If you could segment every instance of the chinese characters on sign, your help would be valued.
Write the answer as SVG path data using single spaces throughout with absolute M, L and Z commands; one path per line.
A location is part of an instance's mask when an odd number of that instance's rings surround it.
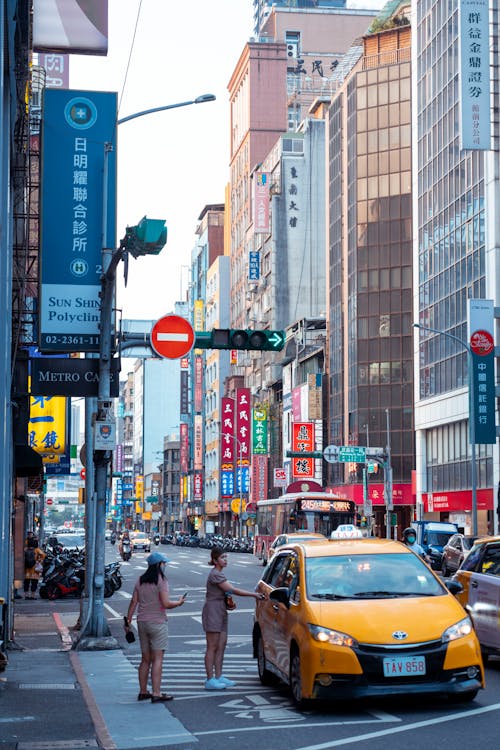
M 258 281 L 260 277 L 260 251 L 249 251 L 249 281 Z
M 39 53 L 39 65 L 45 69 L 46 75 L 45 84 L 47 88 L 61 88 L 65 89 L 69 88 L 69 55 L 65 54 L 49 53 Z
M 221 450 L 220 457 L 221 497 L 232 497 L 234 493 L 234 457 L 235 453 L 234 449 L 235 445 L 234 433 L 235 425 L 235 404 L 234 399 L 227 397 L 223 397 L 221 401 L 221 411 L 222 415 L 220 440 Z
M 250 389 L 246 388 L 242 388 L 236 390 L 236 426 L 237 472 L 236 487 L 238 492 L 248 492 L 249 486 L 250 442 L 251 440 L 251 434 L 250 430 L 251 426 Z
M 269 233 L 270 229 L 269 220 L 269 193 L 268 174 L 258 172 L 254 174 L 253 185 L 254 189 L 253 202 L 253 220 L 255 233 Z
M 315 450 L 315 436 L 314 423 L 310 422 L 294 422 L 292 425 L 292 451 L 308 453 Z M 292 458 L 292 476 L 295 478 L 314 478 L 314 458 L 310 457 Z
M 267 455 L 268 430 L 267 415 L 267 410 L 264 408 L 254 408 L 252 411 L 252 454 L 258 454 Z
M 116 120 L 116 93 L 82 92 L 60 89 L 46 89 L 44 93 L 41 188 L 43 204 L 41 215 L 41 272 L 40 347 L 42 351 L 99 351 L 99 336 L 102 247 L 116 248 L 116 153 L 115 142 Z M 102 176 L 106 160 L 107 166 L 107 200 L 103 195 Z M 104 205 L 107 209 L 106 236 L 102 236 Z M 110 144 L 110 149 L 105 151 L 105 143 Z
M 63 397 L 37 396 L 30 399 L 30 416 L 28 426 L 28 445 L 41 455 L 65 454 L 66 449 L 66 419 L 67 399 Z
M 475 299 L 469 299 L 469 342 L 471 355 L 472 371 L 470 399 L 474 401 L 474 430 L 470 432 L 470 441 L 478 444 L 496 444 L 495 407 L 494 356 L 494 313 L 493 300 Z
M 490 81 L 489 5 L 488 0 L 459 0 L 459 28 L 460 60 L 459 71 L 461 90 L 460 102 L 461 112 L 460 132 L 462 149 L 488 150 L 491 146 Z

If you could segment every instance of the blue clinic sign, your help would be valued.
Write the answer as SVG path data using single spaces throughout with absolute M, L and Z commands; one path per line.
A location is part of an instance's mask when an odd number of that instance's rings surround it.
M 258 281 L 260 277 L 260 251 L 249 251 L 249 281 Z
M 45 89 L 44 96 L 42 134 L 41 201 L 41 262 L 40 349 L 45 352 L 99 351 L 100 282 L 103 247 L 116 249 L 116 93 Z M 103 208 L 107 205 L 106 234 L 104 238 Z M 105 192 L 105 173 L 107 177 L 107 196 Z

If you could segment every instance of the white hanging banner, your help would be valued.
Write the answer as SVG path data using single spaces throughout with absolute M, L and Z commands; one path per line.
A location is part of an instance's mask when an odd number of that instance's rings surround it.
M 460 149 L 489 150 L 491 147 L 490 79 L 489 26 L 489 0 L 459 0 L 459 64 L 460 94 Z

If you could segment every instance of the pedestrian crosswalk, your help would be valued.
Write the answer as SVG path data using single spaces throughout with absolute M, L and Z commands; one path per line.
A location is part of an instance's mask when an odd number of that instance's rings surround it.
M 176 698 L 189 698 L 215 694 L 204 690 L 205 679 L 204 656 L 203 649 L 198 653 L 189 652 L 172 654 L 167 652 L 164 660 L 162 680 L 162 690 L 166 692 L 173 692 Z M 236 682 L 236 685 L 221 692 L 225 695 L 260 693 L 266 691 L 259 679 L 257 669 L 257 664 L 250 654 L 236 654 L 226 653 L 224 660 L 224 674 Z M 139 652 L 126 654 L 129 661 L 138 669 L 141 657 Z

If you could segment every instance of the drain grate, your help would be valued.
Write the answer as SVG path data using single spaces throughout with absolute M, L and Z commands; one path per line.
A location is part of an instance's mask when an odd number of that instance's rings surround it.
M 19 689 L 23 689 L 32 690 L 36 689 L 49 690 L 53 689 L 56 690 L 75 690 L 75 683 L 19 683 L 18 686 Z
M 84 750 L 87 748 L 97 748 L 98 746 L 96 739 L 72 739 L 74 740 L 60 741 L 48 741 L 26 742 L 19 742 L 17 746 L 17 750 Z

